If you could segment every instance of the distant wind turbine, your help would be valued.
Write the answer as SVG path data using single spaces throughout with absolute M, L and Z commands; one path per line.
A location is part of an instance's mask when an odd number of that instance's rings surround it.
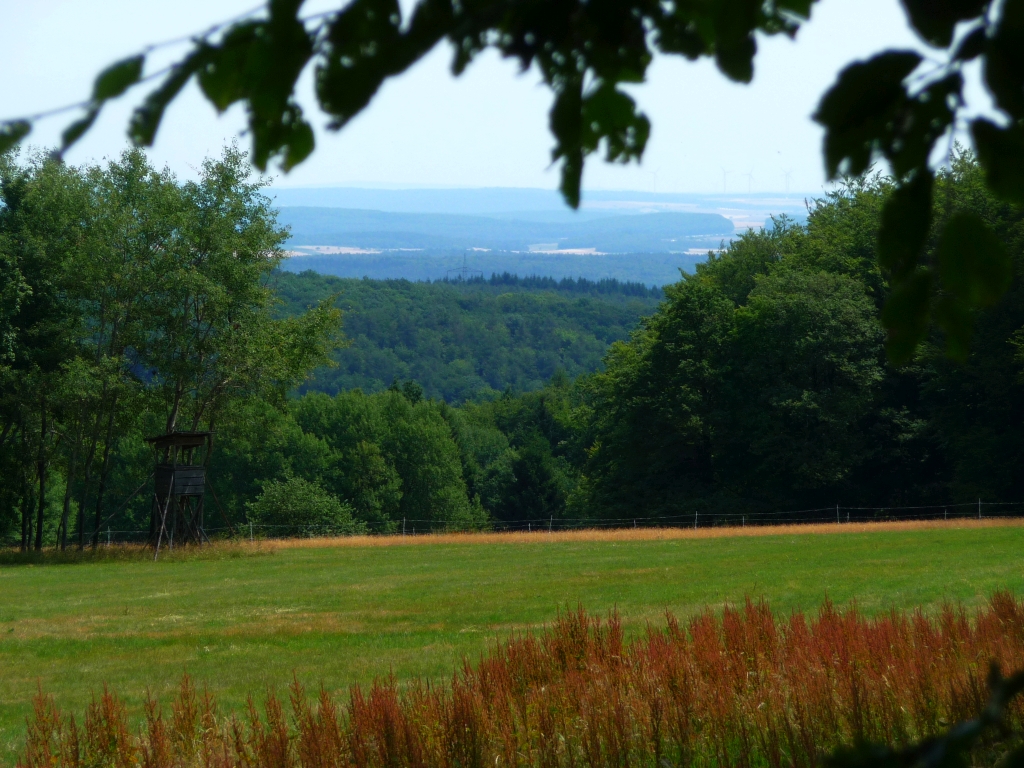
M 748 180 L 748 193 L 752 192 L 753 172 L 752 167 L 748 173 L 744 174 Z
M 785 184 L 785 190 L 788 195 L 789 192 L 789 186 L 790 178 L 792 171 L 790 170 L 784 170 Z
M 722 170 L 723 186 L 723 193 L 727 193 L 727 176 L 732 172 L 727 170 L 723 166 Z

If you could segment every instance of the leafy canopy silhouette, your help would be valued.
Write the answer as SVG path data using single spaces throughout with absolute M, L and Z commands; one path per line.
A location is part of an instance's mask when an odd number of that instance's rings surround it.
M 484 49 L 493 48 L 527 68 L 535 66 L 554 94 L 549 126 L 556 142 L 551 157 L 561 164 L 561 191 L 570 206 L 578 207 L 584 159 L 603 147 L 606 161 L 624 162 L 641 159 L 651 124 L 620 85 L 642 82 L 655 52 L 714 58 L 720 71 L 732 81 L 751 81 L 758 33 L 795 35 L 816 0 L 420 0 L 406 18 L 396 0 L 352 0 L 333 12 L 301 17 L 302 0 L 268 0 L 266 9 L 198 34 L 186 55 L 164 71 L 144 76 L 145 52 L 116 63 L 99 74 L 82 116 L 64 131 L 61 153 L 76 142 L 91 126 L 105 103 L 141 82 L 163 77 L 132 115 L 127 134 L 136 145 L 151 146 L 166 108 L 194 76 L 207 99 L 221 112 L 239 101 L 246 106 L 255 164 L 263 171 L 275 157 L 285 172 L 307 158 L 314 149 L 314 134 L 294 96 L 298 76 L 312 64 L 317 100 L 336 131 L 366 107 L 386 78 L 402 73 L 446 38 L 454 49 L 453 72 L 458 76 Z M 913 51 L 888 51 L 848 66 L 822 99 L 814 118 L 825 127 L 824 158 L 829 179 L 864 173 L 880 157 L 889 162 L 897 187 L 886 205 L 878 242 L 878 257 L 893 290 L 881 319 L 889 334 L 888 352 L 895 363 L 908 362 L 934 322 L 945 332 L 948 352 L 956 358 L 966 354 L 973 310 L 996 302 L 1011 282 L 1010 264 L 1001 242 L 980 218 L 967 212 L 948 217 L 940 232 L 933 231 L 933 171 L 928 161 L 939 142 L 949 137 L 953 127 L 969 128 L 990 188 L 1007 202 L 1024 202 L 1024 0 L 900 0 L 916 32 L 937 52 L 936 63 Z M 1003 116 L 1000 122 L 964 115 L 962 67 L 980 59 L 985 82 Z M 30 118 L 0 123 L 0 154 L 30 134 Z

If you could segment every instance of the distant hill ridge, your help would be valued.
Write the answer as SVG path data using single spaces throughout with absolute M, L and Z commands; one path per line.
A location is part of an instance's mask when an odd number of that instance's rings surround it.
M 463 274 L 464 264 L 467 276 L 479 273 L 484 275 L 499 274 L 506 272 L 560 279 L 572 277 L 596 281 L 607 279 L 640 283 L 649 287 L 663 286 L 680 280 L 680 270 L 692 273 L 695 264 L 706 259 L 707 252 L 682 254 L 669 253 L 585 254 L 512 253 L 506 251 L 470 252 L 451 249 L 446 251 L 389 251 L 366 253 L 345 253 L 333 255 L 307 255 L 286 259 L 282 266 L 283 271 L 294 273 L 309 271 L 346 278 L 365 278 L 383 280 L 404 279 L 414 281 L 435 281 Z
M 448 250 L 477 248 L 501 251 L 524 251 L 592 249 L 602 253 L 684 253 L 694 247 L 694 238 L 731 236 L 735 231 L 732 222 L 723 216 L 711 213 L 663 212 L 627 215 L 582 216 L 578 221 L 541 221 L 490 216 L 432 213 L 409 213 L 360 209 L 296 206 L 279 208 L 279 221 L 291 227 L 290 247 L 320 245 L 384 250 L 400 249 Z
M 521 188 L 380 188 L 356 187 L 283 187 L 266 190 L 277 206 L 324 207 L 415 213 L 453 214 L 536 220 L 574 220 L 658 209 L 749 215 L 745 217 L 763 221 L 768 214 L 786 214 L 798 220 L 806 216 L 805 200 L 821 196 L 821 192 L 765 193 L 662 193 L 625 190 L 614 191 L 585 189 L 580 210 L 573 211 L 567 207 L 560 193 L 553 189 Z

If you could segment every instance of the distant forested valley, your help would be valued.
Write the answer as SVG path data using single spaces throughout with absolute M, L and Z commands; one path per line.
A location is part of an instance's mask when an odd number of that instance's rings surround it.
M 248 526 L 264 535 L 510 526 L 620 523 L 625 520 L 675 523 L 684 515 L 738 515 L 848 505 L 882 506 L 1024 499 L 1024 213 L 989 196 L 973 157 L 965 153 L 936 179 L 936 227 L 956 211 L 973 210 L 993 227 L 1014 257 L 1014 285 L 998 305 L 973 313 L 970 346 L 951 346 L 936 328 L 909 366 L 895 367 L 887 360 L 879 316 L 890 289 L 874 253 L 881 205 L 893 189 L 885 177 L 855 179 L 815 203 L 805 225 L 783 218 L 743 235 L 662 291 L 634 283 L 538 279 L 509 275 L 442 283 L 342 279 L 281 271 L 287 233 L 239 154 L 230 151 L 191 183 L 154 170 L 138 151 L 103 166 L 80 168 L 41 160 L 0 164 L 0 266 L 5 276 L 0 335 L 0 526 L 8 540 L 34 546 L 150 536 L 152 499 L 143 492 L 156 457 L 143 438 L 163 432 L 205 430 L 216 436 L 207 471 L 217 502 L 212 533 Z
M 296 315 L 332 296 L 336 307 L 343 311 L 343 324 L 347 345 L 334 353 L 335 367 L 319 368 L 298 392 L 321 391 L 332 395 L 357 388 L 369 393 L 381 391 L 396 381 L 414 380 L 427 397 L 456 404 L 466 400 L 494 397 L 504 391 L 525 392 L 542 388 L 557 370 L 572 378 L 598 370 L 610 344 L 627 339 L 641 318 L 653 312 L 663 296 L 662 290 L 637 283 L 520 277 L 507 274 L 467 280 L 424 282 L 341 279 L 308 271 L 299 274 L 279 273 L 272 282 L 287 315 Z

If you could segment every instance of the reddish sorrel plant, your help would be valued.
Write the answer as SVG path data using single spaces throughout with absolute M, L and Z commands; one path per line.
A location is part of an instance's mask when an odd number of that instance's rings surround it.
M 76 768 L 94 766 L 286 768 L 476 766 L 817 766 L 826 754 L 845 744 L 885 743 L 899 747 L 945 731 L 951 723 L 972 717 L 985 707 L 990 662 L 1007 669 L 1024 668 L 1024 602 L 1000 592 L 971 620 L 963 609 L 948 606 L 934 619 L 895 611 L 869 620 L 853 608 L 841 612 L 827 601 L 811 621 L 800 613 L 779 620 L 764 602 L 747 601 L 743 608 L 726 608 L 720 616 L 707 611 L 683 623 L 669 616 L 666 629 L 652 629 L 628 644 L 616 615 L 604 623 L 579 611 L 562 614 L 548 632 L 515 637 L 457 672 L 448 686 L 400 685 L 393 679 L 379 680 L 367 688 L 354 687 L 343 704 L 323 690 L 311 699 L 297 682 L 290 688 L 290 711 L 271 693 L 260 709 L 252 701 L 242 715 L 222 715 L 210 695 L 199 695 L 187 676 L 167 716 L 156 701 L 146 703 L 144 728 L 133 733 L 124 704 L 107 690 L 87 708 L 83 725 L 60 713 L 52 697 L 38 694 L 19 768 Z M 1024 711 L 1017 701 L 1007 710 L 1007 724 L 1020 728 Z

